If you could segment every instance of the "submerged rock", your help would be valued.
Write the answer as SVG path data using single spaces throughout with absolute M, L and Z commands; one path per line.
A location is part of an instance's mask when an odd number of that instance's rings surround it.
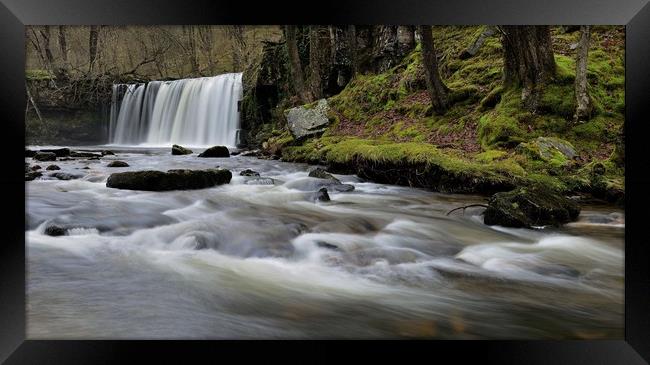
M 339 180 L 331 174 L 327 172 L 323 169 L 319 167 L 309 172 L 308 176 L 311 177 L 325 179 L 329 179 L 334 180 L 338 182 L 340 182 L 340 180 Z
M 289 109 L 286 115 L 289 129 L 295 139 L 302 139 L 309 136 L 314 136 L 323 133 L 328 125 L 331 123 L 327 115 L 329 109 L 327 99 L 319 99 L 316 105 L 310 104 Z
M 557 226 L 576 220 L 580 212 L 580 208 L 577 203 L 543 187 L 522 187 L 509 192 L 503 192 L 495 194 L 489 200 L 488 207 L 484 213 L 484 223 L 488 225 L 498 225 L 518 228 L 550 225 Z
M 240 156 L 255 157 L 261 156 L 263 153 L 263 151 L 259 149 L 255 149 L 255 150 L 244 151 L 240 153 Z
M 247 169 L 240 172 L 240 176 L 252 176 L 259 177 L 260 175 L 259 173 L 255 171 L 250 169 Z
M 61 172 L 57 172 L 49 175 L 50 177 L 54 177 L 60 180 L 68 180 L 77 179 L 81 177 L 80 175 L 75 175 L 67 173 Z
M 172 147 L 172 155 L 185 155 L 193 153 L 193 151 L 189 149 L 183 147 L 179 145 L 174 144 Z
M 48 226 L 45 230 L 44 233 L 49 236 L 61 236 L 65 235 L 65 229 L 61 227 L 54 225 L 50 225 L 52 226 Z
M 132 190 L 159 191 L 201 189 L 223 184 L 229 183 L 232 177 L 230 170 L 219 169 L 195 170 L 179 169 L 165 172 L 159 171 L 142 171 L 115 173 L 110 175 L 105 186 L 113 188 Z
M 100 159 L 102 156 L 102 154 L 98 154 L 90 152 L 83 152 L 77 151 L 74 151 L 70 152 L 70 157 L 83 158 L 89 158 Z
M 259 177 L 250 177 L 252 178 L 246 180 L 245 183 L 247 185 L 275 185 L 275 180 L 271 178 L 263 177 L 265 178 Z
M 36 160 L 41 161 L 55 161 L 57 156 L 56 155 L 55 153 L 51 152 L 38 152 L 32 157 Z
M 107 164 L 107 167 L 127 167 L 131 166 L 127 163 L 123 161 L 115 160 L 117 161 L 113 161 Z
M 102 150 L 101 152 L 102 156 L 111 155 L 115 155 L 115 153 L 109 150 Z
M 343 192 L 349 192 L 354 190 L 354 186 L 350 184 L 343 184 L 338 181 L 339 180 L 325 179 L 308 177 L 290 181 L 285 184 L 285 187 L 292 189 L 303 191 L 315 191 L 322 188 L 325 188 L 330 191 Z
M 56 165 L 50 165 L 46 167 L 46 170 L 52 171 L 53 170 L 60 170 L 60 167 Z
M 198 157 L 209 157 L 213 158 L 224 157 L 230 157 L 230 154 L 228 148 L 224 146 L 214 146 L 207 149 L 203 152 L 198 155 Z

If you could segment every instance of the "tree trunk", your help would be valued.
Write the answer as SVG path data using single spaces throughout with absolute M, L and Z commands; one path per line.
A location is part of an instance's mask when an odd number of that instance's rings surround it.
M 431 28 L 430 26 L 418 26 L 421 35 L 422 51 L 422 62 L 425 69 L 427 86 L 431 99 L 434 112 L 438 114 L 444 114 L 448 107 L 448 97 L 447 95 L 448 89 L 440 77 L 438 69 L 438 64 L 435 52 L 435 48 Z
M 89 41 L 89 72 L 92 72 L 95 63 L 97 58 L 97 54 L 99 37 L 99 26 L 90 26 Z
M 586 121 L 591 117 L 592 105 L 588 92 L 587 68 L 588 60 L 588 54 L 590 43 L 590 28 L 587 24 L 586 26 L 581 26 L 581 35 L 577 50 L 575 87 L 576 107 L 576 111 L 574 117 L 574 122 L 578 123 Z
M 247 62 L 245 55 L 245 51 L 246 45 L 245 38 L 244 27 L 240 25 L 235 25 L 230 28 L 229 31 L 231 39 L 232 50 L 233 54 L 233 71 L 240 71 L 244 69 Z
M 397 26 L 397 35 L 398 51 L 400 58 L 405 56 L 415 48 L 415 26 Z
M 356 27 L 353 25 L 349 25 L 346 32 L 350 50 L 350 60 L 352 72 L 353 75 L 359 71 L 359 66 L 357 50 L 357 44 Z
M 62 26 L 58 26 L 58 41 L 61 54 L 62 61 L 65 63 L 69 62 L 68 61 L 68 57 L 67 38 L 66 32 L 67 34 L 66 26 L 60 25 Z
M 285 33 L 286 45 L 289 58 L 292 78 L 293 80 L 293 85 L 299 97 L 303 103 L 308 103 L 314 100 L 312 95 L 305 85 L 305 80 L 297 45 L 295 25 L 287 25 L 285 28 Z
M 549 26 L 501 26 L 503 37 L 504 67 L 504 85 L 509 86 L 522 86 L 522 101 L 527 108 L 533 111 L 537 108 L 542 92 L 542 86 L 555 76 L 556 71 Z
M 40 31 L 41 35 L 43 39 L 43 48 L 48 64 L 48 68 L 51 69 L 54 62 L 53 53 L 52 55 L 50 44 L 50 39 L 51 31 L 50 26 L 44 26 Z

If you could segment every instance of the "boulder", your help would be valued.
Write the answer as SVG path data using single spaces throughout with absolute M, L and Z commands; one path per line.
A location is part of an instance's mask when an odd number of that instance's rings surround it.
M 31 172 L 25 173 L 25 181 L 31 181 L 36 179 L 37 178 L 42 176 L 42 173 L 39 171 L 35 171 Z
M 341 181 L 339 180 L 331 174 L 327 172 L 323 169 L 319 167 L 309 172 L 308 176 L 310 177 L 333 180 L 339 182 Z
M 488 225 L 499 225 L 507 227 L 526 228 L 549 225 L 558 226 L 576 220 L 580 212 L 580 206 L 575 202 L 546 188 L 541 187 L 523 187 L 507 192 L 496 193 L 489 199 L 488 207 L 484 212 L 484 223 Z
M 106 165 L 108 166 L 106 167 L 127 167 L 131 166 L 127 163 L 123 161 L 115 160 L 116 161 L 112 161 Z
M 240 176 L 252 176 L 259 177 L 260 175 L 259 173 L 250 169 L 247 169 L 240 172 Z
M 211 158 L 226 157 L 230 157 L 230 154 L 228 148 L 224 146 L 214 146 L 207 149 L 203 152 L 198 155 L 198 157 L 207 157 Z
M 349 192 L 354 190 L 354 186 L 350 184 L 343 184 L 336 180 L 307 177 L 293 180 L 284 184 L 286 188 L 298 190 L 303 191 L 316 191 L 322 188 L 325 188 L 330 191 L 343 192 Z
M 101 152 L 102 156 L 111 155 L 115 155 L 115 153 L 109 150 L 102 150 Z
M 56 165 L 50 165 L 46 167 L 46 170 L 50 171 L 55 170 L 60 170 L 60 167 Z
M 314 103 L 305 105 L 289 109 L 286 114 L 287 122 L 290 132 L 296 140 L 304 139 L 304 138 L 317 135 L 322 134 L 330 123 L 330 121 L 327 115 L 329 109 L 328 104 L 326 99 L 321 99 Z
M 36 160 L 41 161 L 55 161 L 57 156 L 56 155 L 55 153 L 51 152 L 38 152 L 32 157 Z
M 42 167 L 39 165 L 35 165 L 30 168 L 33 171 L 40 170 Z
M 570 142 L 554 137 L 539 137 L 531 141 L 524 143 L 520 143 L 517 147 L 518 152 L 527 154 L 532 158 L 550 163 L 557 166 L 564 166 L 571 160 L 577 156 L 575 149 Z
M 34 157 L 37 152 L 38 151 L 34 151 L 32 150 L 26 149 L 25 152 L 25 157 Z
M 193 151 L 189 149 L 183 147 L 179 145 L 174 144 L 172 147 L 172 155 L 185 155 L 193 153 Z
M 158 171 L 142 171 L 115 173 L 110 175 L 105 186 L 113 188 L 132 190 L 159 191 L 201 189 L 223 184 L 229 183 L 232 177 L 230 170 L 220 169 L 194 170 L 181 169 L 183 170 L 170 170 L 166 172 Z
M 44 233 L 49 236 L 61 236 L 65 235 L 65 229 L 61 227 L 54 225 L 50 225 L 52 226 L 48 226 L 45 230 Z
M 265 177 L 264 178 L 260 177 L 252 177 L 248 179 L 245 182 L 246 185 L 275 185 L 276 181 L 274 179 Z

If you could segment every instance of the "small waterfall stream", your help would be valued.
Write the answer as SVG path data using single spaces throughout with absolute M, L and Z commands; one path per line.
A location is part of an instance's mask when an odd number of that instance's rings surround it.
M 127 145 L 158 145 L 183 144 L 193 146 L 222 145 L 235 146 L 239 124 L 239 116 L 238 103 L 243 96 L 242 73 L 230 73 L 211 77 L 165 81 L 153 81 L 146 83 L 113 85 L 113 92 L 109 138 L 110 144 Z

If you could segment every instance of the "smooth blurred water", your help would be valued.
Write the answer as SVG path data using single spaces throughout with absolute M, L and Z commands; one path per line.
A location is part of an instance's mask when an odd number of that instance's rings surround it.
M 451 339 L 586 338 L 623 338 L 624 230 L 623 212 L 607 206 L 584 207 L 579 221 L 560 229 L 527 230 L 484 226 L 478 208 L 446 215 L 451 208 L 486 200 L 478 196 L 439 194 L 417 189 L 364 182 L 353 176 L 336 175 L 344 182 L 355 185 L 354 192 L 340 193 L 330 191 L 331 202 L 313 201 L 314 180 L 306 177 L 311 166 L 243 157 L 208 159 L 194 155 L 172 156 L 169 149 L 116 149 L 117 156 L 106 156 L 100 161 L 56 161 L 63 171 L 82 178 L 63 182 L 49 177 L 26 183 L 26 209 L 28 338 L 212 338 L 447 338 Z M 147 192 L 110 189 L 104 186 L 109 173 L 145 169 L 209 168 L 218 166 L 232 170 L 234 176 L 231 184 L 195 191 Z M 48 223 L 70 228 L 67 236 L 52 237 L 42 234 Z M 274 181 L 239 176 L 239 172 L 249 168 Z M 105 164 L 114 159 L 127 161 L 130 168 L 107 168 Z

